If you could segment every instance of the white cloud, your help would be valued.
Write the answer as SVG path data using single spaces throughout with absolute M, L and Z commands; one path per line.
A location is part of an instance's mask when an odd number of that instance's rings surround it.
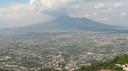
M 105 3 L 99 3 L 95 5 L 94 8 L 99 9 L 101 9 L 106 8 L 104 4 Z
M 113 8 L 106 3 L 99 3 L 95 5 L 94 8 L 97 9 L 101 9 L 105 12 L 112 12 L 112 10 Z
M 97 1 L 91 0 L 30 0 L 30 3 L 26 4 L 17 4 L 11 5 L 7 7 L 0 7 L 0 22 L 5 24 L 8 25 L 10 24 L 14 26 L 19 26 L 19 25 L 23 26 L 28 25 L 35 23 L 44 22 L 52 19 L 61 15 L 69 15 L 73 17 L 85 17 L 93 19 L 97 19 L 97 21 L 101 20 L 107 22 L 108 19 L 113 19 L 112 21 L 116 20 L 115 22 L 115 24 L 118 24 L 117 19 L 115 19 L 115 16 L 113 16 L 114 14 L 123 16 L 127 16 L 126 12 L 128 8 L 126 8 L 128 5 L 126 0 L 120 1 L 122 0 L 114 1 L 107 1 L 101 0 Z M 108 22 L 113 24 L 114 22 L 110 22 L 110 21 Z M 103 18 L 107 16 L 109 18 Z M 1 23 L 0 26 L 2 26 Z M 124 13 L 121 13 L 122 12 Z
M 57 13 L 61 12 L 61 13 L 65 13 L 68 11 L 64 9 L 72 8 L 73 3 L 78 3 L 82 1 L 83 0 L 30 0 L 30 5 L 31 9 L 35 10 L 36 11 L 41 12 L 46 14 L 46 13 L 50 14 L 51 13 L 55 14 L 57 11 Z M 64 11 L 62 11 L 62 10 L 63 10 Z
M 22 5 L 18 4 L 13 4 L 15 5 L 7 6 L 9 7 L 0 8 L 0 22 L 3 24 L 0 24 L 0 28 L 7 27 L 13 27 L 22 26 L 29 25 L 41 22 L 44 22 L 48 20 L 49 18 L 50 20 L 50 17 L 46 15 L 45 15 L 35 12 L 32 10 L 31 9 L 29 5 L 25 5 L 21 4 Z
M 30 11 L 27 9 L 29 9 L 27 5 L 14 5 L 4 8 L 0 8 L 0 18 L 9 19 L 17 19 L 17 20 L 21 18 L 25 13 L 26 11 Z
M 59 14 L 64 15 L 68 13 L 65 13 L 69 11 L 65 9 L 69 9 L 67 8 L 72 9 L 73 6 L 70 7 L 69 5 L 71 5 L 71 4 L 80 2 L 83 0 L 30 0 L 30 3 L 26 4 L 13 4 L 9 6 L 5 7 L 0 7 L 0 22 L 5 24 L 4 25 L 3 27 L 10 27 L 23 26 L 33 24 L 47 21 L 53 19 L 53 17 L 56 18 L 53 16 L 57 16 L 61 15 Z M 1 24 L 0 24 L 1 27 L 3 25 Z
M 120 8 L 122 5 L 122 3 L 117 3 L 115 4 L 114 5 L 115 8 Z

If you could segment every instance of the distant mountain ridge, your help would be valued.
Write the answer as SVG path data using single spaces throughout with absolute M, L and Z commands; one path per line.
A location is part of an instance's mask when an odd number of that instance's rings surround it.
M 73 18 L 69 16 L 65 15 L 63 16 L 61 16 L 51 21 L 43 23 L 36 24 L 24 27 L 18 28 L 13 29 L 13 30 L 20 31 L 36 31 L 51 30 L 77 30 L 92 31 L 103 31 L 101 32 L 106 31 L 124 31 L 126 30 L 116 29 L 121 27 L 109 25 L 105 24 L 90 20 L 91 19 L 83 18 Z

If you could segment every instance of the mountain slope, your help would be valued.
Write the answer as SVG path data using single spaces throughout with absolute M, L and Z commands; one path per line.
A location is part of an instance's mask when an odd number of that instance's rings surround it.
M 49 22 L 37 24 L 26 27 L 27 28 L 34 30 L 38 29 L 39 30 L 54 30 L 56 29 L 61 30 L 59 29 L 64 30 L 81 30 L 96 31 L 110 31 L 114 29 L 115 28 L 117 27 L 115 26 L 113 26 L 104 24 L 90 20 L 86 18 L 72 18 L 68 16 L 62 16 L 58 18 L 57 18 L 54 20 Z

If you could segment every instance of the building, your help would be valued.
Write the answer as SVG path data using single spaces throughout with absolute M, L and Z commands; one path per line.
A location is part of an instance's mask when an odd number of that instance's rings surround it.
M 124 64 L 123 66 L 122 64 L 123 70 L 128 71 L 128 64 Z

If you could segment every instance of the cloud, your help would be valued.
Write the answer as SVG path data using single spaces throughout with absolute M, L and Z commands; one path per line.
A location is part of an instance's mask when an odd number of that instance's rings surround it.
M 123 12 L 119 15 L 123 16 L 127 16 L 127 14 Z
M 104 12 L 112 13 L 113 12 L 113 8 L 111 7 L 107 7 L 109 8 L 104 9 Z
M 51 20 L 59 16 L 64 15 L 69 15 L 73 17 L 83 17 L 91 19 L 96 19 L 96 21 L 101 21 L 101 19 L 104 24 L 104 22 L 106 23 L 115 24 L 120 23 L 116 20 L 123 18 L 121 17 L 126 16 L 128 15 L 126 14 L 128 9 L 127 6 L 128 6 L 127 3 L 128 1 L 124 0 L 108 0 L 110 1 L 102 0 L 29 0 L 31 1 L 27 4 L 12 4 L 8 6 L 4 7 L 0 7 L 0 23 L 3 23 L 4 23 L 5 27 L 8 25 L 17 26 L 21 25 L 22 26 L 29 25 L 37 23 L 44 22 Z M 116 16 L 122 16 L 120 17 L 116 18 L 118 17 Z M 109 22 L 107 21 L 109 18 Z M 0 25 L 1 27 L 2 25 L 0 24 Z M 128 22 L 123 22 L 126 23 Z
M 1 8 L 0 9 L 0 23 L 3 23 L 1 24 L 0 24 L 0 28 L 7 27 L 15 27 L 29 25 L 41 22 L 44 22 L 48 20 L 49 18 L 50 20 L 50 17 L 46 15 L 45 15 L 35 12 L 32 10 L 31 9 L 29 5 L 19 4 L 15 4 L 13 5 Z M 42 19 L 43 17 L 43 21 Z
M 13 5 L 5 8 L 0 8 L 0 18 L 11 19 L 18 19 L 24 14 L 26 13 L 23 11 L 29 11 L 27 5 Z
M 13 27 L 22 26 L 29 25 L 37 23 L 44 22 L 51 20 L 56 17 L 60 16 L 61 15 L 67 15 L 69 13 L 70 9 L 72 9 L 76 2 L 77 3 L 78 3 L 82 1 L 83 0 L 30 0 L 30 3 L 26 4 L 12 4 L 8 6 L 4 7 L 0 7 L 0 22 L 5 24 L 3 25 L 4 24 L 0 24 L 1 27 L 0 28 L 3 26 L 4 27 Z
M 110 19 L 106 17 L 101 19 L 103 21 L 108 21 Z
M 30 5 L 31 9 L 32 9 L 41 13 L 45 14 L 54 15 L 54 16 L 57 15 L 63 15 L 69 13 L 69 9 L 70 11 L 74 5 L 75 7 L 75 4 L 84 1 L 82 0 L 30 0 Z
M 122 3 L 117 3 L 115 4 L 114 5 L 115 8 L 120 8 L 122 5 Z
M 104 3 L 99 3 L 95 5 L 94 8 L 99 9 L 105 9 L 106 8 Z
M 106 6 L 105 3 L 99 3 L 95 5 L 94 6 L 95 9 L 100 9 L 104 11 L 105 12 L 112 12 L 112 7 L 109 7 L 109 4 L 108 6 L 106 2 Z

